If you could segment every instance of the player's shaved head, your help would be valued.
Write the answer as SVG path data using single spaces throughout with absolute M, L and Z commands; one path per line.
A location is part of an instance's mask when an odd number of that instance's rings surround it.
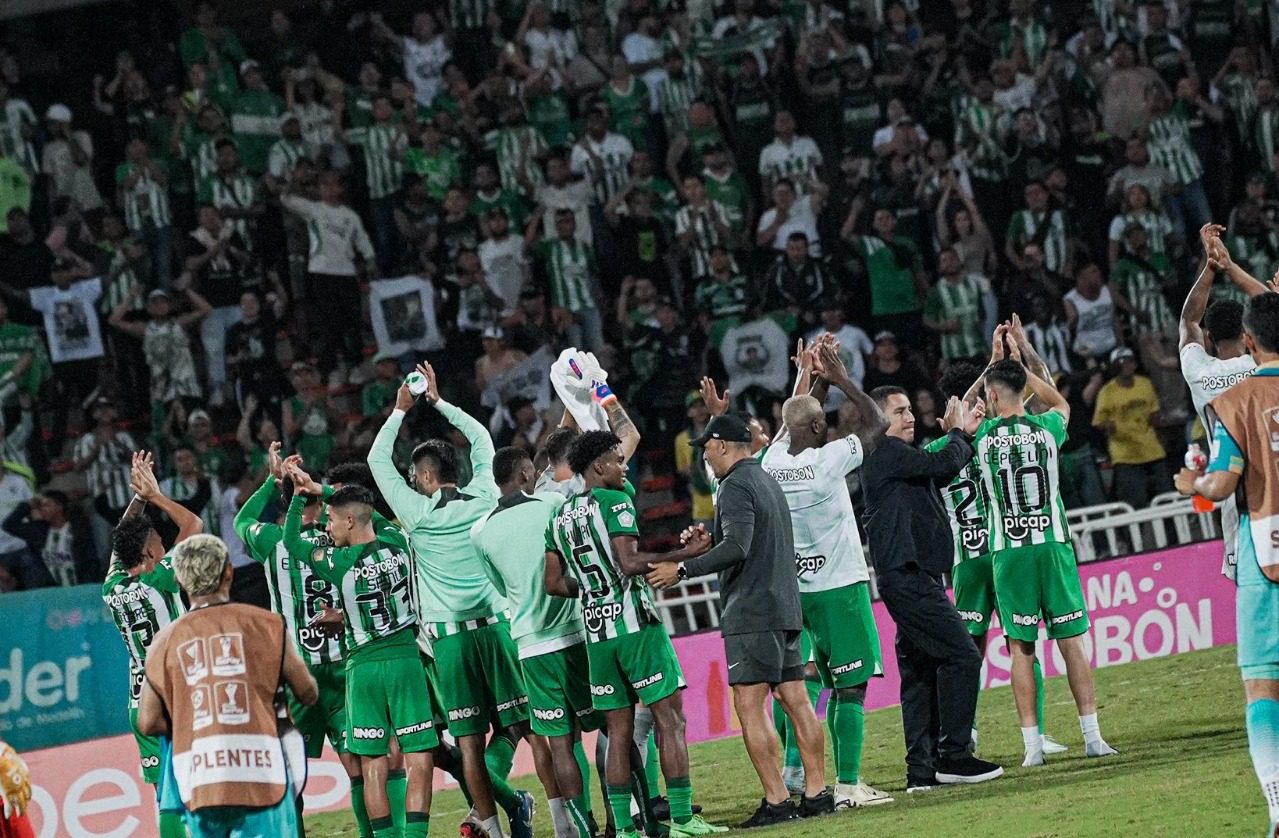
M 1004 359 L 992 365 L 986 373 L 985 379 L 987 388 L 995 387 L 1019 399 L 1026 387 L 1027 379 L 1025 370 L 1020 363 L 1011 359 Z
M 351 483 L 333 493 L 328 502 L 331 509 L 335 515 L 350 516 L 361 526 L 367 525 L 372 521 L 373 499 L 372 495 L 366 488 Z
M 1252 297 L 1245 306 L 1243 318 L 1243 327 L 1258 349 L 1267 353 L 1279 352 L 1279 294 L 1269 292 Z
M 825 417 L 822 405 L 815 397 L 805 394 L 789 397 L 782 406 L 782 420 L 787 427 L 792 429 L 809 427 L 814 421 Z
M 500 486 L 504 486 L 519 478 L 520 471 L 526 463 L 531 463 L 531 459 L 526 450 L 513 446 L 509 446 L 498 450 L 494 455 L 493 464 L 494 480 Z

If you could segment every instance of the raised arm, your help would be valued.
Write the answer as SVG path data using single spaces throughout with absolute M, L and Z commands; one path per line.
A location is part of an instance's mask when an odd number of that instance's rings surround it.
M 1254 277 L 1233 261 L 1223 241 L 1217 238 L 1216 243 L 1215 260 L 1217 269 L 1226 274 L 1233 284 L 1250 298 L 1269 292 L 1269 288 L 1263 283 Z
M 407 410 L 413 406 L 414 396 L 403 383 L 397 392 L 395 407 L 376 435 L 367 457 L 367 461 L 376 485 L 406 530 L 412 530 L 430 510 L 429 499 L 421 495 L 406 483 L 403 475 L 397 470 L 393 458 L 394 445 Z
M 204 528 L 202 519 L 195 513 L 169 498 L 161 492 L 150 463 L 144 460 L 133 469 L 131 479 L 133 489 L 145 502 L 157 507 L 169 517 L 179 530 L 175 544 L 181 543 L 191 536 L 202 533 Z
M 486 493 L 495 499 L 498 495 L 498 489 L 494 480 L 492 466 L 495 449 L 492 439 L 487 428 L 460 408 L 440 398 L 433 369 L 429 363 L 418 364 L 418 371 L 427 378 L 428 388 L 424 396 L 468 441 L 472 474 L 471 480 L 466 487 L 473 493 Z
M 861 440 L 864 450 L 869 453 L 881 440 L 889 425 L 889 421 L 880 408 L 872 399 L 852 382 L 835 347 L 828 343 L 824 343 L 819 346 L 819 354 L 824 371 L 823 378 L 844 393 L 852 407 L 856 410 L 858 418 L 854 424 L 853 432 Z
M 1203 264 L 1184 302 L 1179 321 L 1179 351 L 1191 344 L 1203 344 L 1203 331 L 1200 325 L 1207 308 L 1216 271 L 1213 261 L 1214 253 L 1223 227 L 1209 223 L 1204 225 L 1200 231 L 1200 238 L 1204 251 Z

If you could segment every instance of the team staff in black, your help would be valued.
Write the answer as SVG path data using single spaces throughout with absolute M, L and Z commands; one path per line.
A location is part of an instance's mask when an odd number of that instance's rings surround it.
M 897 627 L 896 649 L 901 679 L 901 700 L 906 748 L 908 793 L 945 783 L 979 783 L 1002 776 L 1002 767 L 972 756 L 972 730 L 979 687 L 981 657 L 946 592 L 943 576 L 952 567 L 952 536 L 939 489 L 947 485 L 974 455 L 972 436 L 983 417 L 980 407 L 972 409 L 954 397 L 949 401 L 942 425 L 948 429 L 949 442 L 933 454 L 914 448 L 915 421 L 906 391 L 885 385 L 869 394 L 887 418 L 885 434 L 867 456 L 861 472 L 867 504 L 865 523 L 879 592 Z
M 824 783 L 824 734 L 806 694 L 800 639 L 802 621 L 789 505 L 779 485 L 751 454 L 752 433 L 741 416 L 727 414 L 714 417 L 692 445 L 705 449 L 705 458 L 719 482 L 712 538 L 701 525 L 685 530 L 684 540 L 713 539 L 714 546 L 702 555 L 681 564 L 657 564 L 647 578 L 657 588 L 669 587 L 684 578 L 718 572 L 721 606 L 720 624 L 728 666 L 728 677 L 746 749 L 766 794 L 758 810 L 742 827 L 761 826 L 834 811 L 834 798 Z M 767 709 L 769 695 L 774 695 L 793 721 L 805 771 L 806 791 L 798 808 L 791 800 L 779 770 L 779 743 Z

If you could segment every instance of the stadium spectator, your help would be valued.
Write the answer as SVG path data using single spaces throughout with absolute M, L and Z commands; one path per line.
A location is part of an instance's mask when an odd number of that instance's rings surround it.
M 1155 430 L 1162 424 L 1157 396 L 1149 378 L 1137 374 L 1138 363 L 1132 349 L 1122 346 L 1110 353 L 1110 364 L 1114 377 L 1103 386 L 1097 395 L 1092 424 L 1106 434 L 1109 458 L 1114 467 L 1114 495 L 1116 500 L 1127 503 L 1135 509 L 1144 508 L 1155 495 L 1167 490 L 1169 478 L 1164 449 Z

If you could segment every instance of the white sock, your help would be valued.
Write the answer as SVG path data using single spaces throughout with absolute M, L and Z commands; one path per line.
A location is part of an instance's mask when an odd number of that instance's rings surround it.
M 506 835 L 502 828 L 498 815 L 496 814 L 488 819 L 481 821 L 481 826 L 490 838 L 506 838 Z
M 978 738 L 978 729 L 974 726 L 971 730 L 971 739 L 974 745 L 976 745 Z
M 1030 727 L 1022 727 L 1021 731 L 1023 739 L 1024 751 L 1027 753 L 1033 753 L 1038 751 L 1042 751 L 1042 741 L 1038 726 L 1032 726 Z
M 1087 745 L 1094 745 L 1102 742 L 1097 714 L 1095 713 L 1079 716 L 1080 728 Z
M 563 798 L 555 798 L 547 800 L 556 838 L 569 838 L 577 835 L 577 830 L 567 810 Z

